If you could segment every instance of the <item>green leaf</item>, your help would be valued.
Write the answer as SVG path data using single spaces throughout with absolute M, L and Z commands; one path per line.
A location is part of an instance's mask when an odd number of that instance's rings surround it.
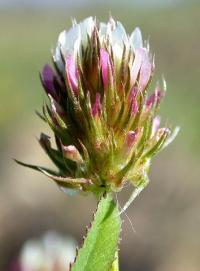
M 111 194 L 107 194 L 106 196 L 101 198 L 91 227 L 84 241 L 83 246 L 79 250 L 75 262 L 71 267 L 71 271 L 110 271 L 113 263 L 115 259 L 116 252 L 118 248 L 118 244 L 121 227 L 121 221 L 116 203 L 113 200 Z

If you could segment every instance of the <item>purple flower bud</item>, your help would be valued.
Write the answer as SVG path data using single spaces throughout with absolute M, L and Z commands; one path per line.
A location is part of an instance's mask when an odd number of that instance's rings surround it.
M 47 64 L 46 64 L 43 69 L 41 73 L 41 79 L 43 86 L 47 93 L 48 94 L 50 94 L 55 100 L 57 97 L 57 92 L 55 86 L 55 81 L 56 77 L 51 67 Z
M 96 95 L 96 99 L 94 104 L 92 108 L 92 113 L 94 117 L 96 116 L 100 116 L 99 115 L 101 111 L 101 103 L 100 99 L 101 99 L 100 93 L 97 93 Z
M 78 90 L 78 74 L 75 62 L 73 55 L 72 56 L 71 54 L 67 56 L 66 61 L 66 66 L 65 66 L 67 78 L 69 84 L 75 94 L 77 94 Z

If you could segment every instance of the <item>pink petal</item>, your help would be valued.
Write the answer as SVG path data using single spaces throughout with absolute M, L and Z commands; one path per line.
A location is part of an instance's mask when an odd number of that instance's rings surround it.
M 112 69 L 112 64 L 111 66 L 110 58 L 108 53 L 105 49 L 101 48 L 100 51 L 100 62 L 102 71 L 102 75 L 103 79 L 104 87 L 107 87 L 109 82 L 109 78 L 108 77 L 109 75 L 109 71 L 113 70 Z
M 150 79 L 152 72 L 152 63 L 150 61 L 149 56 L 147 50 L 142 49 L 144 50 L 144 52 L 142 62 L 142 64 L 140 70 L 140 75 L 138 84 L 139 86 L 139 90 L 142 91 L 145 89 Z
M 42 83 L 47 93 L 47 94 L 51 94 L 52 97 L 57 98 L 57 92 L 55 86 L 56 75 L 54 73 L 53 69 L 47 64 L 46 64 L 43 69 L 41 73 L 41 77 Z
M 133 101 L 132 110 L 133 114 L 137 114 L 138 110 L 138 103 L 136 98 L 135 97 Z
M 81 156 L 79 152 L 75 146 L 73 145 L 70 145 L 66 146 L 62 146 L 63 152 L 65 157 L 69 159 L 78 163 L 82 163 L 83 161 Z
M 130 151 L 133 146 L 136 142 L 138 138 L 139 132 L 138 130 L 134 131 L 130 131 L 126 134 L 125 143 L 125 151 Z
M 162 98 L 164 97 L 165 93 L 166 92 L 162 91 L 161 90 L 158 86 L 155 91 L 156 94 L 155 94 L 157 98 L 157 105 L 159 105 L 161 101 Z
M 138 89 L 136 87 L 132 87 L 134 88 L 132 89 L 129 97 L 129 102 L 131 103 L 132 101 L 132 113 L 135 114 L 138 112 L 138 104 L 137 99 Z
M 154 136 L 158 129 L 160 125 L 160 118 L 161 117 L 157 116 L 153 119 L 152 130 L 152 134 L 151 132 L 152 136 Z
M 96 116 L 100 116 L 99 115 L 101 111 L 101 103 L 100 99 L 101 99 L 100 93 L 97 93 L 96 95 L 96 99 L 94 104 L 92 108 L 92 113 L 94 117 Z
M 67 77 L 69 84 L 74 92 L 76 94 L 77 94 L 78 88 L 78 77 L 76 65 L 74 59 L 72 55 L 68 55 L 66 59 L 66 71 Z
M 161 88 L 157 87 L 155 90 L 155 92 L 147 99 L 146 104 L 147 107 L 152 107 L 155 102 L 158 107 L 159 103 L 160 105 L 161 99 L 164 95 L 164 92 L 159 89 Z
M 154 93 L 147 99 L 146 104 L 147 107 L 152 107 L 152 105 L 153 105 L 155 101 L 155 96 L 156 98 L 155 93 Z

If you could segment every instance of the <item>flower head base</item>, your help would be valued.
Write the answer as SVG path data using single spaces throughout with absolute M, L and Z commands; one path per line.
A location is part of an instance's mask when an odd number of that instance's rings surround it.
M 157 115 L 159 106 L 164 93 L 158 85 L 152 94 L 147 94 L 154 71 L 154 61 L 149 52 L 149 45 L 144 46 L 140 30 L 137 27 L 129 37 L 121 23 L 110 19 L 108 23 L 98 23 L 91 17 L 78 24 L 73 21 L 73 27 L 68 31 L 63 31 L 59 36 L 57 46 L 53 55 L 53 59 L 55 70 L 46 65 L 41 74 L 41 80 L 50 102 L 43 109 L 43 117 L 55 134 L 56 149 L 52 148 L 48 136 L 42 134 L 39 142 L 48 155 L 58 168 L 58 172 L 34 166 L 31 167 L 39 170 L 55 181 L 66 191 L 91 191 L 95 193 L 101 191 L 120 191 L 125 182 L 130 182 L 136 187 L 140 187 L 146 183 L 151 158 L 168 144 L 171 140 L 170 136 L 171 132 L 168 128 L 160 128 L 160 119 Z

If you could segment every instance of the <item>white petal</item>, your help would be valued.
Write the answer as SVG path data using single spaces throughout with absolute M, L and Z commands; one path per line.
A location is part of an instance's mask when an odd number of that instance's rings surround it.
M 123 53 L 123 47 L 122 47 L 118 44 L 117 43 L 113 45 L 113 49 L 114 57 L 116 60 L 121 62 L 121 58 Z
M 60 46 L 58 45 L 56 48 L 54 53 L 53 54 L 53 59 L 55 63 L 56 61 L 56 64 L 60 72 L 63 73 L 65 71 L 65 67 L 61 56 L 60 50 Z
M 152 64 L 149 57 L 147 49 L 143 49 L 144 51 L 143 59 L 142 60 L 142 64 L 140 70 L 140 75 L 138 85 L 139 90 L 142 91 L 145 89 L 150 79 L 152 72 Z
M 143 47 L 143 43 L 142 36 L 140 28 L 136 27 L 132 33 L 130 37 L 130 42 L 134 49 L 141 48 Z
M 107 24 L 104 23 L 100 23 L 99 28 L 99 37 L 101 42 L 105 39 L 107 32 L 108 31 Z
M 126 32 L 122 24 L 119 22 L 116 23 L 116 27 L 115 28 L 113 22 L 112 25 L 109 21 L 108 26 L 108 36 L 109 34 L 111 44 L 113 48 L 113 50 L 115 62 L 118 62 L 122 57 L 124 46 L 128 44 L 128 40 Z M 114 27 L 114 29 L 112 28 Z
M 128 41 L 126 32 L 123 26 L 120 22 L 117 22 L 116 24 L 116 28 L 113 30 L 111 30 L 111 41 L 113 45 L 116 43 L 121 47 L 123 48 L 123 45 L 127 43 Z
M 77 26 L 72 27 L 68 32 L 64 31 L 60 33 L 58 40 L 58 45 L 59 43 L 62 52 L 65 58 L 69 53 L 73 53 L 75 44 L 79 39 L 80 41 L 80 29 L 79 25 L 75 25 Z
M 80 24 L 81 38 L 81 39 L 84 45 L 85 45 L 85 44 L 87 41 L 87 35 L 89 35 L 91 37 L 93 29 L 94 29 L 95 23 L 93 17 L 89 17 L 87 18 L 81 22 L 80 22 L 79 26 Z
M 131 68 L 131 84 L 134 85 L 138 76 L 139 71 L 141 67 L 144 53 L 144 50 L 142 49 L 137 49 L 135 52 L 135 56 L 133 64 Z
M 20 257 L 20 260 L 22 264 L 23 268 L 23 270 L 39 270 L 43 267 L 44 263 L 44 252 L 42 248 L 42 246 L 40 242 L 36 240 L 28 240 L 23 247 Z

